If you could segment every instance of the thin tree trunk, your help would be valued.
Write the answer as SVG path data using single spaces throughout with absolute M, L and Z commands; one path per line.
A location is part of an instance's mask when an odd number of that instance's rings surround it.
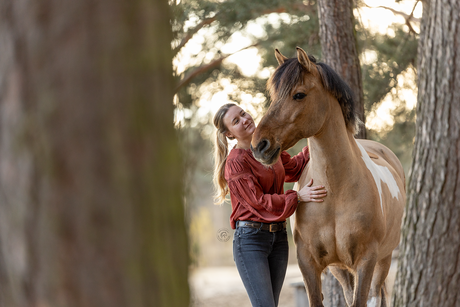
M 360 120 L 365 124 L 364 111 L 364 104 L 361 69 L 358 55 L 357 42 L 354 31 L 353 0 L 334 0 L 330 1 L 324 0 L 318 0 L 318 6 L 320 29 L 320 36 L 323 61 L 334 69 L 344 80 L 351 88 L 354 94 L 355 102 L 355 110 Z M 335 278 L 329 271 L 324 276 L 323 287 L 324 299 L 323 303 L 326 307 L 339 306 L 347 306 L 340 283 Z M 356 137 L 366 139 L 366 131 L 363 123 Z
M 323 305 L 326 307 L 343 307 L 348 306 L 345 299 L 342 287 L 336 278 L 332 274 L 328 268 L 323 274 L 322 286 L 323 298 Z M 349 272 L 350 278 L 352 276 Z
M 404 218 L 398 270 L 392 299 L 394 306 L 460 306 L 460 300 L 460 225 L 460 50 L 460 4 L 457 0 L 435 1 L 424 2 L 418 62 L 418 98 L 415 145 L 408 195 L 408 202 Z
M 361 69 L 357 45 L 354 28 L 353 0 L 332 0 L 328 1 L 324 0 L 318 0 L 318 6 L 320 29 L 320 38 L 322 51 L 323 61 L 334 69 L 344 80 L 351 88 L 355 96 L 355 109 L 360 120 L 365 124 L 364 109 L 364 100 Z M 360 125 L 360 131 L 356 137 L 366 139 L 365 125 Z
M 170 16 L 167 0 L 145 1 L 97 0 L 62 1 L 40 0 L 0 0 L 0 109 L 0 306 L 187 306 L 189 301 L 187 276 L 188 250 L 183 214 L 181 157 L 173 125 L 173 91 Z

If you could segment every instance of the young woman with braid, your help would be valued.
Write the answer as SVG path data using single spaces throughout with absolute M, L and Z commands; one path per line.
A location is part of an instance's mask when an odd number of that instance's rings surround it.
M 284 182 L 293 182 L 299 179 L 303 169 L 309 160 L 309 153 L 307 145 L 297 156 L 292 157 L 286 152 L 282 153 L 279 161 L 271 167 L 267 167 L 255 160 L 250 149 L 250 143 L 256 127 L 252 117 L 236 104 L 226 104 L 221 107 L 214 116 L 214 124 L 216 128 L 214 183 L 217 191 L 216 196 L 216 203 L 222 203 L 225 199 L 226 195 L 230 194 L 232 209 L 230 220 L 231 227 L 236 230 L 234 235 L 233 248 L 234 259 L 238 270 L 251 302 L 252 306 L 269 307 L 274 307 L 278 305 L 280 292 L 284 281 L 288 260 L 288 245 L 286 229 L 286 219 L 293 214 L 299 203 L 312 202 L 322 202 L 327 193 L 323 186 L 312 187 L 312 180 L 308 185 L 298 192 L 291 190 L 284 192 L 283 187 Z M 237 145 L 229 152 L 227 139 L 237 139 Z

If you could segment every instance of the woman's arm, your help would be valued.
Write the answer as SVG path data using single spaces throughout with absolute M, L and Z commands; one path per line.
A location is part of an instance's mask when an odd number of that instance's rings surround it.
M 288 191 L 284 194 L 265 194 L 257 179 L 253 174 L 250 166 L 242 161 L 235 160 L 227 161 L 226 170 L 226 176 L 230 192 L 232 197 L 236 198 L 237 201 L 249 211 L 261 218 L 267 218 L 267 213 L 272 217 L 287 218 L 294 212 L 297 207 L 297 192 L 292 190 Z
M 305 146 L 300 153 L 292 157 L 284 150 L 281 154 L 281 158 L 283 165 L 285 169 L 285 182 L 295 182 L 299 180 L 303 170 L 310 158 L 308 146 Z

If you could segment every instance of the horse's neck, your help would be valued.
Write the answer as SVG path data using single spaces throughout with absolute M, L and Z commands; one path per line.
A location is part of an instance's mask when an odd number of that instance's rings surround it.
M 311 162 L 310 169 L 316 176 L 326 176 L 328 184 L 332 186 L 336 184 L 342 185 L 344 180 L 349 180 L 357 170 L 354 166 L 356 166 L 357 153 L 359 150 L 355 140 L 351 132 L 346 129 L 344 121 L 340 118 L 337 120 L 329 120 L 318 134 L 309 139 L 309 145 Z

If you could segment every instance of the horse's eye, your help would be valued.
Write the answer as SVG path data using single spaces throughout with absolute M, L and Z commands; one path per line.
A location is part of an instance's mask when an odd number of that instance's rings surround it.
M 296 93 L 293 97 L 294 100 L 300 100 L 306 97 L 306 94 L 302 93 Z

